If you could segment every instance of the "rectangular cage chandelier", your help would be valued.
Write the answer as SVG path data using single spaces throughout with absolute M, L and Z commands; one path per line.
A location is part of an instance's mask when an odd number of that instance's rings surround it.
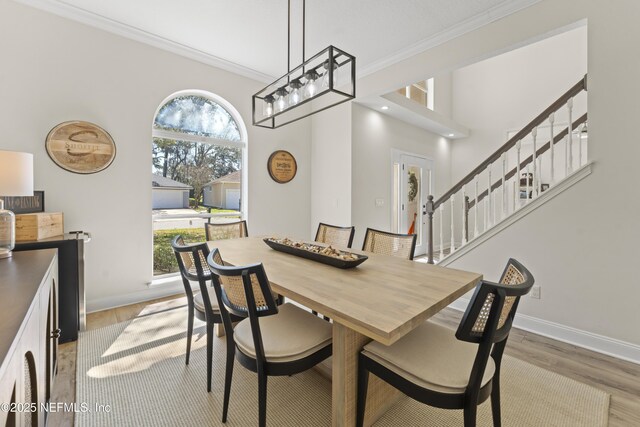
M 305 54 L 305 0 L 303 0 L 302 63 L 293 69 L 290 68 L 291 0 L 288 0 L 288 56 L 287 73 L 252 96 L 252 125 L 273 129 L 286 125 L 355 98 L 355 57 L 331 45 L 307 60 Z

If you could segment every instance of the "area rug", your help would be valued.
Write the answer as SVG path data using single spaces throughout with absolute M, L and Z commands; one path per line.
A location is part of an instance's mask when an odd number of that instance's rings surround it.
M 203 323 L 196 321 L 190 364 L 185 366 L 186 324 L 186 308 L 168 306 L 164 309 L 143 313 L 134 320 L 83 333 L 79 337 L 77 363 L 77 399 L 76 426 L 253 426 L 257 424 L 257 376 L 236 363 L 233 381 L 228 421 L 224 425 L 220 421 L 224 372 L 225 345 L 224 338 L 215 338 L 212 392 L 206 393 L 206 338 Z M 609 394 L 511 357 L 505 356 L 503 361 L 502 394 L 503 426 L 606 426 L 608 421 Z M 268 381 L 268 425 L 277 427 L 329 426 L 331 422 L 331 385 L 329 380 L 312 370 L 292 377 L 270 377 Z M 434 409 L 403 396 L 375 425 L 379 427 L 404 426 L 463 426 L 462 411 Z M 491 426 L 491 410 L 489 400 L 478 408 L 478 426 Z

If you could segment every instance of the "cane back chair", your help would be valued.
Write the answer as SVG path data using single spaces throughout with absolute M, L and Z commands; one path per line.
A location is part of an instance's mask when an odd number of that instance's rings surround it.
M 219 263 L 220 256 L 218 250 L 214 249 L 209 255 L 207 260 L 212 272 L 212 280 L 227 335 L 227 341 L 235 343 L 235 348 L 228 348 L 225 382 L 222 422 L 226 423 L 233 370 L 233 359 L 234 355 L 241 365 L 258 374 L 259 420 L 259 427 L 266 427 L 267 377 L 272 376 L 292 375 L 307 370 L 329 357 L 332 351 L 332 330 L 330 324 L 288 302 L 278 307 L 262 264 L 234 267 L 225 266 Z M 232 316 L 247 317 L 232 328 Z
M 413 260 L 415 249 L 417 236 L 414 234 L 398 234 L 367 228 L 362 250 L 379 254 L 390 255 L 411 260 Z
M 368 375 L 372 373 L 415 400 L 433 406 L 446 409 L 464 409 L 464 427 L 476 426 L 477 406 L 490 397 L 494 427 L 501 426 L 500 405 L 500 375 L 501 361 L 520 297 L 527 294 L 533 285 L 534 279 L 530 272 L 516 260 L 510 259 L 498 284 L 484 280 L 478 284 L 456 332 L 429 321 L 424 323 L 389 347 L 376 342 L 367 344 L 359 356 L 357 426 L 363 426 L 367 394 Z

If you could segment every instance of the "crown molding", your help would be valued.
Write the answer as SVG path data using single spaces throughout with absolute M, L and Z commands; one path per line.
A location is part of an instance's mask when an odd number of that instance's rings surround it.
M 541 0 L 511 0 L 494 7 L 481 14 L 472 17 L 447 29 L 398 51 L 384 58 L 382 58 L 366 66 L 361 68 L 357 72 L 357 77 L 361 78 L 390 66 L 463 35 L 535 4 Z
M 12 0 L 14 1 L 40 10 L 96 28 L 148 45 L 236 74 L 245 77 L 265 83 L 271 82 L 277 78 L 217 57 L 204 52 L 122 23 L 92 12 L 55 0 Z
M 100 15 L 58 0 L 13 0 L 14 1 L 32 7 L 93 27 L 133 40 L 206 64 L 215 67 L 255 80 L 266 83 L 272 82 L 278 76 L 273 76 L 251 69 L 204 52 Z M 509 0 L 483 13 L 472 17 L 435 35 L 420 41 L 357 70 L 357 77 L 361 78 L 439 45 L 539 2 L 541 0 Z

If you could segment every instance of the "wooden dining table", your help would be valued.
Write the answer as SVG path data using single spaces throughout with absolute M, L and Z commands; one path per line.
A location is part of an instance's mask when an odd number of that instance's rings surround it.
M 483 279 L 480 274 L 351 249 L 349 251 L 366 255 L 370 258 L 354 269 L 341 269 L 274 250 L 267 246 L 261 237 L 245 238 L 207 242 L 211 248 L 218 248 L 225 263 L 237 266 L 262 262 L 273 290 L 283 296 L 331 318 L 333 331 L 332 380 L 332 423 L 333 427 L 354 426 L 356 421 L 357 379 L 358 353 L 371 339 L 387 345 L 393 344 L 416 327 L 476 286 Z M 401 396 L 397 391 L 373 375 L 370 379 L 365 420 L 365 425 L 370 425 L 387 410 Z

